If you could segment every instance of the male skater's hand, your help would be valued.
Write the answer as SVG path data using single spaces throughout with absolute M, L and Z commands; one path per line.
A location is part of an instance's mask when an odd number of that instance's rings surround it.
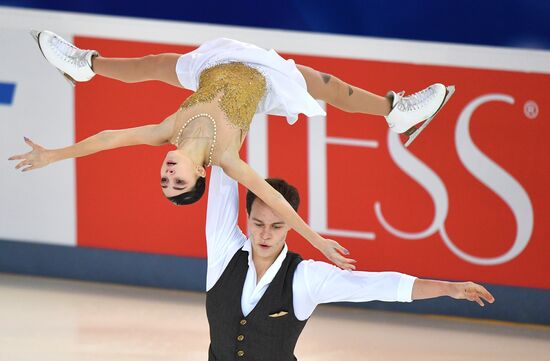
M 26 167 L 22 169 L 23 172 L 43 167 L 51 163 L 53 159 L 51 151 L 39 145 L 34 143 L 29 139 L 25 137 L 25 143 L 30 146 L 32 150 L 24 154 L 14 155 L 7 159 L 10 160 L 22 160 L 14 167 L 17 169 L 24 167 Z
M 450 287 L 449 296 L 458 299 L 465 299 L 477 302 L 480 306 L 484 307 L 483 299 L 492 304 L 495 300 L 491 293 L 489 292 L 482 286 L 472 282 L 453 282 Z
M 322 252 L 324 256 L 336 265 L 342 269 L 347 270 L 355 270 L 356 266 L 352 264 L 357 262 L 356 260 L 347 258 L 342 255 L 349 255 L 349 251 L 333 240 L 323 238 L 318 248 Z

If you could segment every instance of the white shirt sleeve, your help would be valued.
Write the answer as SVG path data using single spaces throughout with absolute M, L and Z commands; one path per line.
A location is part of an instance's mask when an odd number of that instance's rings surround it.
M 238 183 L 223 172 L 222 168 L 216 166 L 212 166 L 209 188 L 206 221 L 207 259 L 208 268 L 207 271 L 207 280 L 206 291 L 210 290 L 215 284 L 222 274 L 225 268 L 238 249 L 241 248 L 246 240 L 246 236 L 242 232 L 238 225 L 239 204 Z
M 403 302 L 412 302 L 412 290 L 416 277 L 396 272 L 378 272 L 346 271 L 324 262 L 308 260 L 300 263 L 297 268 L 293 279 L 294 309 L 297 318 L 304 321 L 311 315 L 318 304 L 337 302 L 364 302 L 377 300 L 390 302 L 394 301 Z

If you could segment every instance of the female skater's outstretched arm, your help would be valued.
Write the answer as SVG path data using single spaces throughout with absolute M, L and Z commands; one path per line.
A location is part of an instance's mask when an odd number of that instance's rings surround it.
M 12 156 L 8 160 L 21 160 L 15 167 L 17 169 L 23 168 L 22 171 L 27 171 L 43 167 L 57 161 L 72 158 L 76 158 L 85 156 L 96 153 L 100 151 L 141 144 L 146 145 L 159 146 L 168 143 L 173 131 L 175 115 L 174 113 L 159 124 L 151 124 L 132 128 L 116 130 L 104 130 L 70 146 L 57 149 L 47 149 L 25 137 L 25 142 L 33 149 L 26 153 Z
M 240 183 L 252 192 L 268 206 L 280 215 L 283 220 L 335 264 L 343 269 L 350 270 L 354 270 L 356 266 L 352 265 L 357 261 L 346 258 L 342 254 L 346 255 L 350 253 L 335 241 L 323 238 L 306 223 L 302 219 L 280 193 L 278 192 L 253 170 L 247 163 L 241 160 L 236 153 L 233 157 L 229 155 L 221 160 L 221 166 L 226 174 Z
M 25 142 L 33 149 L 26 153 L 12 156 L 8 160 L 20 160 L 15 168 L 27 171 L 43 167 L 54 162 L 65 159 L 81 157 L 105 150 L 140 144 L 152 145 L 156 146 L 166 144 L 173 132 L 173 122 L 176 115 L 172 115 L 159 124 L 119 130 L 104 130 L 73 145 L 63 148 L 49 150 L 25 138 Z M 342 254 L 349 254 L 347 250 L 333 240 L 325 239 L 307 225 L 282 196 L 276 191 L 246 163 L 236 155 L 225 155 L 220 164 L 226 173 L 254 193 L 281 216 L 287 223 L 336 265 L 343 269 L 355 270 L 355 260 L 346 258 Z
M 20 160 L 16 167 L 25 171 L 40 168 L 59 160 L 81 157 L 105 150 L 140 144 L 155 145 L 161 145 L 167 143 L 173 130 L 173 115 L 158 125 L 147 125 L 139 127 L 119 130 L 105 130 L 68 147 L 49 150 L 25 138 L 25 142 L 33 149 L 26 153 L 12 156 L 8 160 Z M 280 193 L 274 189 L 245 162 L 239 158 L 237 153 L 233 156 L 226 154 L 221 161 L 221 166 L 227 174 L 255 194 L 270 207 L 276 211 L 287 223 L 337 266 L 343 269 L 354 270 L 355 260 L 346 258 L 341 254 L 349 254 L 346 249 L 333 240 L 325 239 L 307 225 Z

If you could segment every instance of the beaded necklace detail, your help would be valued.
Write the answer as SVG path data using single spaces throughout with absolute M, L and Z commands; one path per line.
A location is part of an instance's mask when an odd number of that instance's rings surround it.
M 210 147 L 209 153 L 208 160 L 206 167 L 210 167 L 212 163 L 212 156 L 216 141 L 217 131 L 216 127 L 216 123 L 214 119 L 211 115 L 204 113 L 199 114 L 195 115 L 187 120 L 178 131 L 174 144 L 178 148 L 180 143 L 180 138 L 183 131 L 190 122 L 200 117 L 207 117 L 212 122 L 213 128 L 213 134 L 212 143 Z

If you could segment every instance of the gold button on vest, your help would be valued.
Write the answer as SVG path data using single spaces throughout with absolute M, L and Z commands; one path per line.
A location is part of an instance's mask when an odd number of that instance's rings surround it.
M 244 319 L 240 321 L 241 326 L 242 325 L 246 325 L 247 321 Z
M 245 337 L 243 336 L 245 335 L 239 335 L 237 338 L 238 341 L 243 341 Z
M 237 354 L 239 357 L 243 357 L 245 353 L 243 352 L 245 351 L 239 350 L 237 353 Z

